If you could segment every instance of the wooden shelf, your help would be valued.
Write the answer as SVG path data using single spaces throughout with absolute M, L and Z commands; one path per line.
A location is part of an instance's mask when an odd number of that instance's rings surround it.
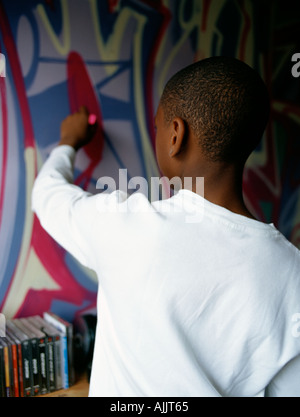
M 64 389 L 52 392 L 52 393 L 47 394 L 39 396 L 40 397 L 88 397 L 89 387 L 89 383 L 86 376 L 85 375 L 80 377 L 74 385 L 68 389 Z

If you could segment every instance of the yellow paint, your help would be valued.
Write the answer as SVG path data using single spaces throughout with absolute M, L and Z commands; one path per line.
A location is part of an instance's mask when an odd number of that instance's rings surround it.
M 122 8 L 116 21 L 114 25 L 114 29 L 106 42 L 104 40 L 102 36 L 102 30 L 101 32 L 100 22 L 98 18 L 99 14 L 98 8 L 98 4 L 97 0 L 89 0 L 90 6 L 91 16 L 94 28 L 96 44 L 100 55 L 101 60 L 106 61 L 115 61 L 119 60 L 122 43 L 124 40 L 124 33 L 128 25 L 130 19 L 133 13 L 130 9 L 126 7 Z M 108 75 L 111 75 L 118 70 L 119 65 L 105 65 L 105 69 Z
M 173 63 L 180 54 L 180 52 L 184 47 L 190 36 L 193 31 L 197 29 L 197 50 L 195 56 L 195 60 L 197 60 L 209 57 L 211 53 L 212 43 L 214 36 L 213 36 L 217 31 L 215 24 L 226 0 L 213 0 L 212 4 L 211 4 L 207 18 L 207 25 L 205 33 L 201 31 L 202 14 L 203 6 L 203 0 L 194 0 L 190 7 L 193 7 L 193 13 L 191 13 L 191 17 L 189 21 L 184 20 L 185 1 L 180 3 L 180 6 L 178 10 L 178 18 L 182 30 L 182 34 L 177 43 L 172 46 L 172 50 L 167 52 L 164 50 L 167 44 L 166 41 L 162 43 L 158 55 L 158 64 L 164 58 L 165 62 L 158 81 L 158 95 L 160 96 L 166 83 L 168 80 L 168 76 Z M 166 7 L 169 7 L 169 2 L 165 1 Z
M 61 0 L 62 17 L 63 21 L 62 25 L 63 29 L 62 42 L 59 38 L 54 31 L 46 13 L 45 8 L 41 3 L 37 7 L 37 11 L 52 42 L 56 50 L 60 55 L 64 56 L 68 54 L 70 50 L 71 43 L 70 26 L 69 12 L 68 7 L 67 0 Z
M 122 43 L 124 40 L 124 34 L 131 18 L 135 19 L 137 23 L 137 27 L 134 34 L 133 43 L 133 71 L 135 106 L 137 120 L 142 146 L 143 158 L 145 162 L 146 170 L 146 174 L 148 178 L 154 175 L 158 175 L 157 165 L 148 132 L 147 132 L 145 116 L 145 98 L 143 93 L 144 89 L 142 74 L 143 65 L 142 64 L 142 50 L 143 32 L 147 21 L 146 17 L 127 7 L 121 9 L 113 31 L 105 43 L 101 33 L 100 23 L 98 17 L 98 6 L 96 0 L 89 0 L 96 39 L 96 41 L 100 56 L 103 61 L 117 61 L 120 56 Z M 111 75 L 120 67 L 117 65 L 106 65 L 105 68 L 107 73 Z

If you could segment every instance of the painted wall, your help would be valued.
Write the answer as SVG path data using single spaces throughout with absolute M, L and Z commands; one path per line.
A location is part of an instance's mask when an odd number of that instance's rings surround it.
M 294 52 L 300 52 L 298 22 L 294 10 L 288 11 L 281 1 L 217 0 L 0 0 L 0 52 L 6 56 L 6 77 L 0 79 L 0 310 L 8 316 L 24 316 L 51 310 L 71 321 L 80 313 L 95 307 L 97 284 L 94 274 L 84 268 L 52 240 L 43 230 L 30 208 L 30 199 L 33 182 L 41 165 L 58 141 L 60 121 L 81 104 L 87 105 L 91 111 L 97 114 L 102 126 L 96 141 L 78 153 L 75 172 L 77 184 L 94 193 L 97 178 L 106 175 L 118 178 L 118 168 L 127 168 L 129 177 L 138 176 L 150 177 L 159 175 L 155 160 L 153 120 L 159 98 L 165 83 L 174 72 L 198 59 L 214 55 L 229 55 L 241 58 L 261 72 L 272 93 L 272 120 L 261 145 L 249 160 L 245 178 L 245 196 L 250 207 L 261 220 L 272 222 L 296 245 L 300 247 L 300 200 L 299 81 L 291 75 L 291 57 Z

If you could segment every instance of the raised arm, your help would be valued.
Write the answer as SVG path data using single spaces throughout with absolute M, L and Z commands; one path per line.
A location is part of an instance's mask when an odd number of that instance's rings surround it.
M 92 126 L 89 122 L 89 114 L 83 106 L 80 111 L 67 117 L 61 124 L 61 135 L 59 145 L 51 153 L 48 159 L 42 167 L 33 187 L 32 198 L 32 208 L 39 219 L 42 226 L 55 240 L 75 257 L 84 265 L 92 268 L 91 262 L 89 258 L 88 241 L 88 230 L 90 229 L 92 220 L 91 215 L 92 206 L 91 195 L 73 184 L 73 166 L 77 150 L 88 143 L 92 138 L 98 126 L 94 123 Z

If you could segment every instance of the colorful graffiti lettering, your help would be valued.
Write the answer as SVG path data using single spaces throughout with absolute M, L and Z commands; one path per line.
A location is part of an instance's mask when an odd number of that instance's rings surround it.
M 300 109 L 297 103 L 299 84 L 291 75 L 291 68 L 287 68 L 287 62 L 295 51 L 289 50 L 290 40 L 286 33 L 298 34 L 299 26 L 287 15 L 283 32 L 282 25 L 271 27 L 265 18 L 269 6 L 264 2 L 216 0 L 28 0 L 0 0 L 0 52 L 6 56 L 6 78 L 0 77 L 0 266 L 0 310 L 9 317 L 36 314 L 49 309 L 72 321 L 77 314 L 96 307 L 97 281 L 93 273 L 85 269 L 49 237 L 31 211 L 30 199 L 33 182 L 41 165 L 58 141 L 60 120 L 83 104 L 96 114 L 100 124 L 97 140 L 79 153 L 75 168 L 75 182 L 87 190 L 96 192 L 96 180 L 104 175 L 118 178 L 118 170 L 126 167 L 129 176 L 142 176 L 148 179 L 159 174 L 155 158 L 155 149 L 153 120 L 161 92 L 168 78 L 179 69 L 195 60 L 214 55 L 231 55 L 242 59 L 261 72 L 272 92 L 272 119 L 261 145 L 249 160 L 245 174 L 245 197 L 250 208 L 263 221 L 273 222 L 294 244 L 300 246 L 299 141 L 294 140 L 299 131 Z M 279 90 L 282 77 L 285 83 L 296 87 L 284 92 Z M 275 63 L 272 57 L 281 49 L 287 49 Z M 270 35 L 275 43 L 268 53 Z M 277 10 L 283 3 L 278 0 L 273 7 Z M 290 98 L 288 91 L 295 91 Z

